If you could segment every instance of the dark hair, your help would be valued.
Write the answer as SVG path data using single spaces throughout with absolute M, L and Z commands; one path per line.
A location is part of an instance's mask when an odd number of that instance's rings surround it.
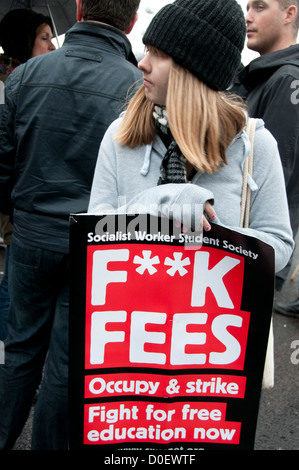
M 119 29 L 126 32 L 139 7 L 140 0 L 82 0 L 82 12 L 83 20 L 98 21 L 106 23 Z
M 16 9 L 8 12 L 3 18 L 0 23 L 0 43 L 6 55 L 24 63 L 31 57 L 36 37 L 36 32 L 38 27 L 43 24 L 48 24 L 53 32 L 53 26 L 50 18 L 41 14 L 35 12 L 29 9 Z

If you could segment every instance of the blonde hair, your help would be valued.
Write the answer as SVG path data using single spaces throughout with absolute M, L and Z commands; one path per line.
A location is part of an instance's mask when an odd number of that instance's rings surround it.
M 220 166 L 227 163 L 226 156 L 226 150 L 237 133 L 241 132 L 246 121 L 243 102 L 238 98 L 213 90 L 187 70 L 172 62 L 169 78 L 166 105 L 169 127 L 172 135 L 184 156 L 198 171 L 212 173 L 218 170 Z M 153 115 L 154 104 L 146 98 L 143 85 L 131 100 L 129 104 L 118 132 L 116 138 L 121 146 L 127 146 L 131 148 L 151 143 L 156 138 L 157 132 Z

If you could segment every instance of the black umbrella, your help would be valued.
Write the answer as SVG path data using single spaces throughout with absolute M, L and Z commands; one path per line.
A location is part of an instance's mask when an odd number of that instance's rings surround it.
M 0 0 L 0 20 L 11 10 L 22 8 L 30 8 L 36 12 L 50 17 L 52 21 L 55 35 L 60 35 L 64 33 L 76 23 L 76 0 Z

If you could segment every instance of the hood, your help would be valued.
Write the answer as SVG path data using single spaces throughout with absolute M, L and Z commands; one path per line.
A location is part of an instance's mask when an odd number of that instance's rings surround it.
M 277 70 L 283 66 L 289 65 L 299 67 L 299 44 L 297 44 L 284 49 L 269 53 L 261 56 L 255 59 L 246 66 L 239 74 L 235 81 L 235 85 L 242 84 L 249 89 L 253 88 L 260 82 L 267 79 Z

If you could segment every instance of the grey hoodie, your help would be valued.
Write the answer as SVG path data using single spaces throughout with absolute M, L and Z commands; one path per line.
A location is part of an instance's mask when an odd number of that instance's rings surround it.
M 279 271 L 286 265 L 292 253 L 294 246 L 290 225 L 284 178 L 276 141 L 265 128 L 262 120 L 258 121 L 255 138 L 253 178 L 248 181 L 252 191 L 249 229 L 239 228 L 239 223 L 244 161 L 249 154 L 250 144 L 245 130 L 236 136 L 227 151 L 228 164 L 220 168 L 218 172 L 212 174 L 204 173 L 197 173 L 190 184 L 169 184 L 157 186 L 160 170 L 160 165 L 166 149 L 159 136 L 152 144 L 133 148 L 121 147 L 114 138 L 121 121 L 120 117 L 107 130 L 101 145 L 94 176 L 88 212 L 93 213 L 121 212 L 132 213 L 150 213 L 157 216 L 157 207 L 162 208 L 162 215 L 168 216 L 173 207 L 190 205 L 193 216 L 192 223 L 196 225 L 196 205 L 211 201 L 218 217 L 214 222 L 259 239 L 273 247 L 275 252 L 275 270 Z

